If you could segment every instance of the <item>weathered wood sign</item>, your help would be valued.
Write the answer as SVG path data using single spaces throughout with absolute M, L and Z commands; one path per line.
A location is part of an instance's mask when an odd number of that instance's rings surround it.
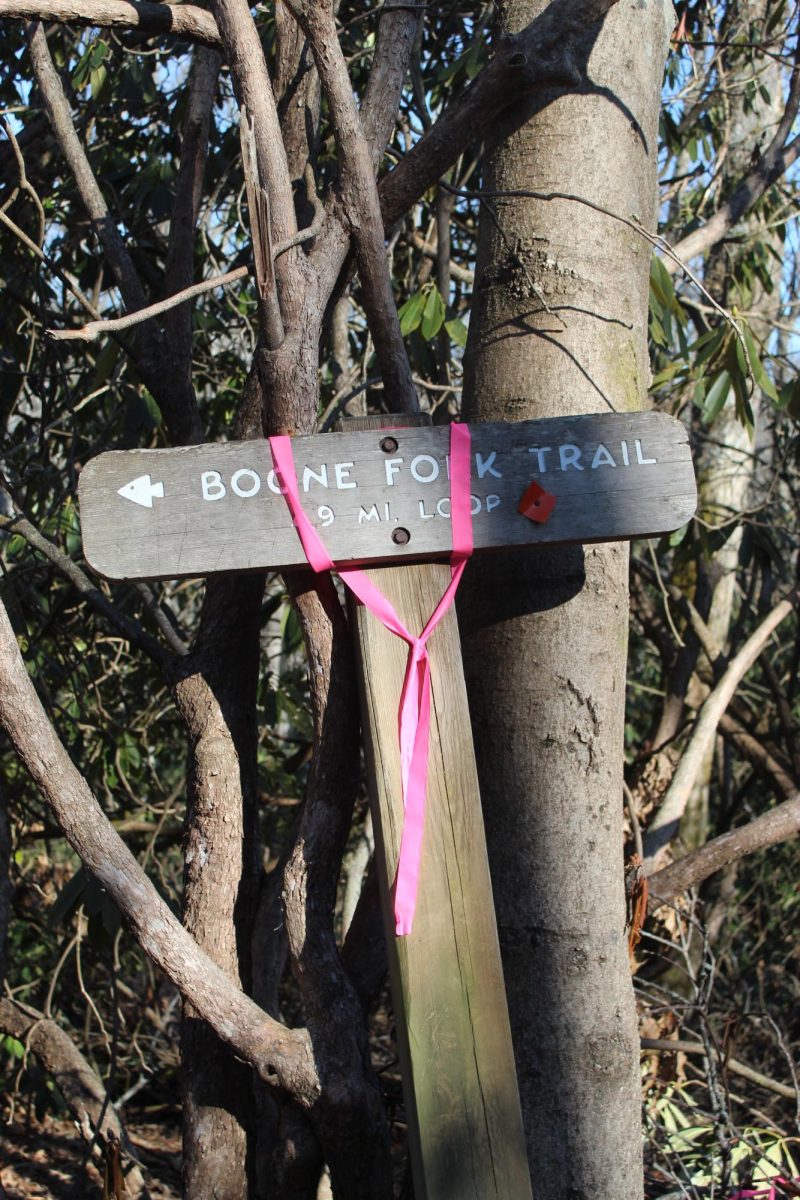
M 696 489 L 686 430 L 677 419 L 658 413 L 608 414 L 512 423 L 472 425 L 472 508 L 475 551 L 549 542 L 593 542 L 662 534 L 680 527 L 695 513 Z M 307 561 L 274 472 L 268 441 L 257 440 L 169 449 L 108 452 L 90 461 L 81 472 L 79 490 L 84 552 L 94 570 L 110 579 L 191 577 L 226 571 L 304 566 Z M 335 433 L 294 439 L 296 474 L 306 511 L 336 563 L 389 563 L 445 556 L 450 550 L 448 457 L 449 430 L 446 426 Z

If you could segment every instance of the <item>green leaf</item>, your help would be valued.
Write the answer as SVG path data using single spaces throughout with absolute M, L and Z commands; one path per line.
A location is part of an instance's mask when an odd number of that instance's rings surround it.
M 706 421 L 711 423 L 719 413 L 724 405 L 730 392 L 732 383 L 730 374 L 727 370 L 723 370 L 717 375 L 706 394 L 703 412 L 703 416 Z
M 800 414 L 800 379 L 796 379 L 791 382 L 784 385 L 780 388 L 777 405 L 780 410 L 785 411 L 791 416 L 796 419 Z
M 773 381 L 766 371 L 760 356 L 759 349 L 747 325 L 743 325 L 742 332 L 755 382 L 758 387 L 775 403 L 779 403 L 779 398 L 777 390 Z
M 25 1054 L 25 1047 L 19 1040 L 10 1035 L 6 1035 L 0 1039 L 0 1050 L 9 1055 L 17 1059 L 23 1059 Z
M 73 87 L 77 90 L 82 89 L 87 81 L 91 67 L 91 44 L 84 52 L 77 64 L 73 73 L 72 80 Z
M 401 335 L 406 336 L 419 327 L 425 305 L 426 297 L 424 288 L 409 298 L 399 309 L 398 314 L 400 321 Z
M 455 318 L 445 322 L 445 327 L 451 339 L 462 348 L 466 347 L 468 335 L 468 331 L 466 326 L 461 319 Z
M 96 103 L 102 98 L 102 94 L 106 91 L 109 77 L 106 67 L 102 65 L 96 68 L 92 68 L 90 72 L 90 86 L 92 98 Z
M 89 58 L 91 67 L 95 69 L 100 67 L 108 56 L 109 50 L 107 43 L 101 39 L 97 39 L 92 46 L 90 51 Z
M 654 254 L 651 259 L 650 274 L 650 286 L 667 309 L 674 311 L 677 303 L 672 280 L 660 257 Z
M 428 341 L 436 336 L 444 323 L 446 311 L 444 302 L 436 286 L 431 286 L 427 296 L 421 322 L 420 331 L 424 339 Z
M 668 543 L 670 548 L 674 548 L 681 544 L 685 538 L 690 528 L 690 523 L 686 523 L 681 527 L 670 535 L 669 534 Z
M 652 378 L 651 388 L 657 388 L 666 383 L 671 383 L 679 373 L 686 371 L 686 364 L 678 361 L 670 363 L 661 371 Z
M 656 344 L 666 348 L 668 344 L 663 327 L 659 319 L 651 313 L 650 326 L 650 335 Z

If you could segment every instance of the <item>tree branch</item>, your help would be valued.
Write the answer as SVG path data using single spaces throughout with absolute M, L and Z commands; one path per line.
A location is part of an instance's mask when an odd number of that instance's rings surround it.
M 101 615 L 133 645 L 139 648 L 152 660 L 167 665 L 171 660 L 171 654 L 137 622 L 128 618 L 109 600 L 75 562 L 41 534 L 28 519 L 20 515 L 9 517 L 0 515 L 0 529 L 10 534 L 17 533 L 34 549 L 46 557 L 89 603 Z
M 778 794 L 785 799 L 794 795 L 799 784 L 792 776 L 784 763 L 775 757 L 761 739 L 753 734 L 730 712 L 722 713 L 719 724 L 720 733 L 728 741 L 768 780 Z
M 391 137 L 396 122 L 401 95 L 421 20 L 417 11 L 384 3 L 379 21 L 376 45 L 367 86 L 360 109 L 360 121 L 371 156 L 374 174 L 376 174 L 386 146 Z
M 319 1085 L 308 1033 L 300 1029 L 289 1030 L 268 1016 L 232 984 L 224 972 L 203 953 L 182 926 L 114 830 L 85 781 L 75 767 L 53 729 L 30 680 L 4 607 L 0 606 L 0 722 L 19 757 L 53 813 L 66 838 L 116 904 L 142 948 L 225 1042 L 251 1063 L 266 1082 L 280 1084 L 306 1107 L 314 1103 Z
M 706 699 L 701 709 L 689 742 L 682 756 L 670 785 L 645 837 L 645 854 L 651 868 L 653 858 L 675 835 L 709 744 L 716 732 L 720 718 L 727 708 L 741 680 L 753 664 L 776 628 L 796 607 L 797 595 L 793 593 L 791 597 L 779 603 L 755 631 L 731 661 L 722 677 Z
M 242 266 L 229 272 L 200 281 L 144 308 L 117 318 L 99 318 L 76 329 L 55 330 L 49 328 L 46 333 L 51 339 L 60 341 L 73 340 L 92 342 L 101 337 L 128 329 L 184 304 L 197 296 L 220 287 L 227 286 L 249 276 L 252 267 Z M 316 195 L 311 167 L 307 167 L 307 189 L 312 196 L 310 203 L 315 214 L 314 223 L 272 249 L 273 262 L 290 249 L 316 237 L 320 231 L 324 215 L 324 210 Z
M 133 1150 L 126 1131 L 100 1079 L 69 1036 L 58 1024 L 34 1009 L 8 998 L 0 998 L 0 1032 L 15 1037 L 38 1059 L 43 1069 L 53 1080 L 64 1098 L 82 1136 L 89 1145 L 97 1144 L 100 1151 L 117 1141 L 126 1157 L 133 1159 Z M 125 1191 L 142 1200 L 149 1200 L 149 1193 L 140 1168 L 131 1160 L 125 1172 Z
M 371 1069 L 360 1000 L 342 965 L 332 929 L 337 883 L 360 777 L 358 695 L 351 641 L 343 610 L 330 577 L 315 577 L 308 571 L 293 574 L 288 581 L 307 649 L 314 724 L 314 751 L 303 813 L 295 844 L 284 872 L 283 893 L 289 949 L 320 1074 L 321 1098 L 310 1116 L 330 1168 L 335 1194 L 354 1200 L 378 1200 L 391 1194 L 387 1128 L 377 1085 Z M 343 1090 L 348 1094 L 348 1116 L 345 1124 L 337 1107 Z
M 216 0 L 215 10 L 220 32 L 229 63 L 240 105 L 247 110 L 253 125 L 259 177 L 269 196 L 273 239 L 279 241 L 291 238 L 297 231 L 290 176 L 271 84 L 259 36 L 246 0 Z
M 27 36 L 34 73 L 52 126 L 74 178 L 75 183 L 98 238 L 103 248 L 126 306 L 130 310 L 143 307 L 147 301 L 136 270 L 109 211 L 85 152 L 76 132 L 61 81 L 52 60 L 43 26 L 37 22 L 27 26 Z
M 109 263 L 127 309 L 132 311 L 146 307 L 146 297 L 136 270 L 111 215 L 75 129 L 61 82 L 52 60 L 43 27 L 39 22 L 27 26 L 27 35 L 34 71 L 52 127 L 74 177 L 77 188 Z M 174 376 L 158 330 L 152 327 L 141 331 L 136 346 L 136 362 L 146 384 L 158 402 L 175 441 L 183 443 L 202 442 L 204 433 L 191 384 Z
M 20 4 L 13 0 L 0 0 L 0 18 L 53 21 L 84 26 L 131 29 L 147 34 L 171 34 L 217 48 L 220 44 L 219 32 L 212 15 L 196 5 L 147 2 L 140 0 L 26 0 Z
M 208 150 L 210 126 L 221 58 L 217 52 L 200 46 L 194 52 L 189 84 L 189 94 L 180 150 L 180 159 L 169 229 L 169 242 L 165 267 L 164 292 L 168 297 L 189 287 L 194 277 L 195 238 Z M 173 312 L 164 324 L 173 362 L 173 369 L 183 381 L 184 388 L 192 390 L 192 309 L 181 307 L 180 312 Z
M 81 292 L 71 275 L 60 267 L 0 208 L 0 221 L 43 263 L 62 281 L 65 287 L 81 306 L 95 318 L 101 319 L 98 311 L 95 307 Z
M 800 793 L 796 793 L 793 797 L 744 825 L 719 836 L 675 862 L 648 875 L 649 889 L 648 913 L 652 913 L 662 905 L 701 883 L 714 873 L 752 853 L 800 835 Z
M 793 1100 L 797 1098 L 795 1089 L 770 1078 L 734 1058 L 725 1058 L 723 1068 L 783 1097 Z M 641 1042 L 642 1051 L 653 1050 L 672 1053 L 682 1053 L 707 1056 L 707 1049 L 704 1044 L 672 1039 L 652 1039 L 642 1037 Z
M 47 330 L 48 336 L 53 340 L 61 341 L 76 340 L 87 342 L 92 342 L 103 336 L 139 325 L 157 315 L 167 312 L 208 291 L 229 285 L 250 275 L 250 267 L 243 266 L 231 271 L 196 283 L 171 296 L 131 313 L 116 318 L 98 319 L 75 329 Z
M 289 6 L 308 38 L 328 105 L 336 139 L 341 176 L 342 203 L 353 240 L 366 313 L 385 387 L 392 392 L 392 409 L 413 413 L 419 411 L 419 403 L 404 342 L 401 333 L 385 249 L 384 230 L 371 154 L 354 100 L 352 86 L 339 41 L 332 9 L 326 2 L 304 6 L 291 2 Z
M 430 130 L 383 180 L 380 187 L 381 206 L 386 227 L 391 228 L 426 190 L 433 185 L 472 143 L 482 138 L 504 109 L 521 104 L 524 97 L 547 88 L 565 87 L 574 89 L 585 81 L 592 28 L 600 23 L 618 0 L 554 0 L 522 32 L 502 38 L 494 56 L 457 100 L 446 109 Z

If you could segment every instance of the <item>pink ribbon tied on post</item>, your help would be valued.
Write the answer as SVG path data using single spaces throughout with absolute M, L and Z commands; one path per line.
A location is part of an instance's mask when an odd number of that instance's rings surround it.
M 290 438 L 280 435 L 269 439 L 275 470 L 310 565 L 314 571 L 336 570 L 347 587 L 389 631 L 407 643 L 409 652 L 399 706 L 398 723 L 404 820 L 395 884 L 394 913 L 398 937 L 412 932 L 418 886 L 427 788 L 431 701 L 430 663 L 426 642 L 451 605 L 473 545 L 470 486 L 471 468 L 471 439 L 467 424 L 450 424 L 450 474 L 452 541 L 450 582 L 420 635 L 413 635 L 403 624 L 388 599 L 372 584 L 362 570 L 335 566 L 301 504 Z

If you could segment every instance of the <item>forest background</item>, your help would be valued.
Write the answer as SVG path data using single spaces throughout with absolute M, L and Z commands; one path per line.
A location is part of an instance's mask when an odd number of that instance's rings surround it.
M 425 410 L 436 424 L 651 406 L 681 417 L 691 435 L 700 489 L 698 517 L 670 538 L 620 547 L 536 552 L 505 567 L 470 564 L 460 614 L 532 1176 L 536 1198 L 704 1197 L 799 1177 L 797 834 L 800 823 L 798 567 L 797 199 L 798 5 L 770 0 L 701 0 L 676 7 L 632 0 L 387 5 L 182 5 L 2 1 L 0 188 L 2 556 L 0 858 L 0 1017 L 9 1195 L 37 1174 L 24 1160 L 25 1131 L 77 1127 L 86 1148 L 47 1188 L 163 1190 L 163 1161 L 127 1139 L 144 1120 L 183 1121 L 183 1187 L 188 1197 L 410 1196 L 404 1112 L 372 863 L 374 840 L 361 773 L 350 635 L 335 592 L 299 574 L 107 586 L 83 563 L 76 484 L 83 463 L 102 451 L 331 429 L 341 415 Z M 623 927 L 625 891 L 632 952 L 575 980 L 568 957 Z M 593 1064 L 587 1029 L 603 1005 L 632 1013 L 631 973 L 638 1024 L 620 1018 L 611 1064 Z M 84 324 L 137 311 L 205 279 L 190 301 L 129 325 L 74 335 Z M 598 843 L 591 813 L 594 803 L 610 810 Z M 309 1029 L 318 1058 L 311 1069 L 304 1054 Z

